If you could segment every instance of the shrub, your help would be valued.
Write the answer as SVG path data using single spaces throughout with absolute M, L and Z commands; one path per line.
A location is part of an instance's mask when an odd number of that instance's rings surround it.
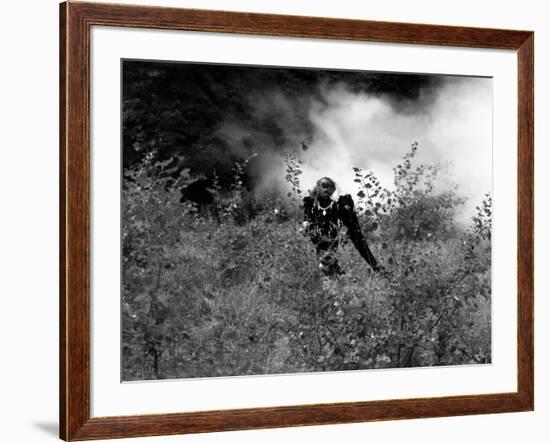
M 491 197 L 487 194 L 468 229 L 455 224 L 455 212 L 464 201 L 451 183 L 438 190 L 447 172 L 447 165 L 415 165 L 418 146 L 417 142 L 394 169 L 395 187 L 385 189 L 372 172 L 354 168 L 358 188 L 356 204 L 362 228 L 384 270 L 374 275 L 349 243 L 339 249 L 339 259 L 346 273 L 337 279 L 326 279 L 318 269 L 313 245 L 298 232 L 301 164 L 296 154 L 290 154 L 286 161 L 289 192 L 257 202 L 243 180 L 248 161 L 236 163 L 232 187 L 222 189 L 214 173 L 211 178 L 214 203 L 210 211 L 199 213 L 192 202 L 181 202 L 179 189 L 199 179 L 186 169 L 183 157 L 159 162 L 152 151 L 137 168 L 125 171 L 123 197 L 123 376 L 124 380 L 211 376 L 486 363 L 491 361 L 490 307 L 491 233 Z

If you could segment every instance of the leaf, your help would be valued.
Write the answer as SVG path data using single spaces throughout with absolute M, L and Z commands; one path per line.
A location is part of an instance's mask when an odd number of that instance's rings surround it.
M 364 192 L 362 190 L 358 192 L 357 195 L 358 197 L 363 198 L 366 196 Z
M 168 294 L 164 292 L 161 292 L 156 294 L 156 298 L 159 303 L 164 307 L 167 308 L 169 303 L 168 302 Z
M 149 296 L 146 292 L 143 292 L 136 296 L 134 299 L 135 302 L 141 302 L 146 300 L 150 297 Z

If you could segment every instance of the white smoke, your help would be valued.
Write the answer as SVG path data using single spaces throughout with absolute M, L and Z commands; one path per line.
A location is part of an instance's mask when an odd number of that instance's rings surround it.
M 469 199 L 458 217 L 460 222 L 468 222 L 486 192 L 490 192 L 492 188 L 492 80 L 485 78 L 468 78 L 452 77 L 428 97 L 421 97 L 413 102 L 397 102 L 386 96 L 352 92 L 343 85 L 322 91 L 326 103 L 312 102 L 309 118 L 314 127 L 314 135 L 309 149 L 301 153 L 303 164 L 302 187 L 309 190 L 321 176 L 328 176 L 334 179 L 342 192 L 354 194 L 358 191 L 355 185 L 352 167 L 372 170 L 384 186 L 392 187 L 393 183 L 392 169 L 409 149 L 414 140 L 419 143 L 418 161 L 427 164 L 452 161 L 454 174 L 450 178 L 459 185 L 459 194 Z

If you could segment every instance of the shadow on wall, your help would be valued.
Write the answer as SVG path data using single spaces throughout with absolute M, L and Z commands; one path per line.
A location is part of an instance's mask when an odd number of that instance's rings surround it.
M 57 438 L 59 433 L 59 426 L 57 422 L 36 422 L 32 425 L 44 433 L 49 435 L 54 436 Z

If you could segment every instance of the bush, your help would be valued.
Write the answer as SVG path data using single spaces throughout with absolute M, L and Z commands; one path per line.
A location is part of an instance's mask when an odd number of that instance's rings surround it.
M 183 166 L 184 158 L 157 162 L 153 152 L 136 168 L 125 172 L 123 196 L 123 372 L 124 380 L 261 374 L 273 373 L 486 363 L 491 362 L 490 305 L 490 262 L 491 201 L 489 193 L 479 207 L 471 227 L 465 229 L 455 223 L 455 211 L 465 201 L 457 195 L 457 187 L 448 183 L 443 191 L 437 191 L 448 170 L 446 165 L 414 165 L 418 146 L 416 142 L 394 171 L 396 185 L 391 189 L 383 188 L 373 173 L 354 168 L 358 188 L 356 205 L 363 230 L 384 270 L 374 275 L 349 243 L 339 249 L 339 259 L 346 273 L 338 279 L 326 279 L 318 269 L 313 245 L 298 232 L 301 165 L 296 156 L 287 157 L 287 178 L 291 194 L 257 202 L 242 180 L 248 162 L 236 163 L 233 187 L 222 189 L 213 175 L 211 191 L 215 200 L 211 211 L 199 213 L 193 203 L 180 201 L 179 189 L 199 179 Z

